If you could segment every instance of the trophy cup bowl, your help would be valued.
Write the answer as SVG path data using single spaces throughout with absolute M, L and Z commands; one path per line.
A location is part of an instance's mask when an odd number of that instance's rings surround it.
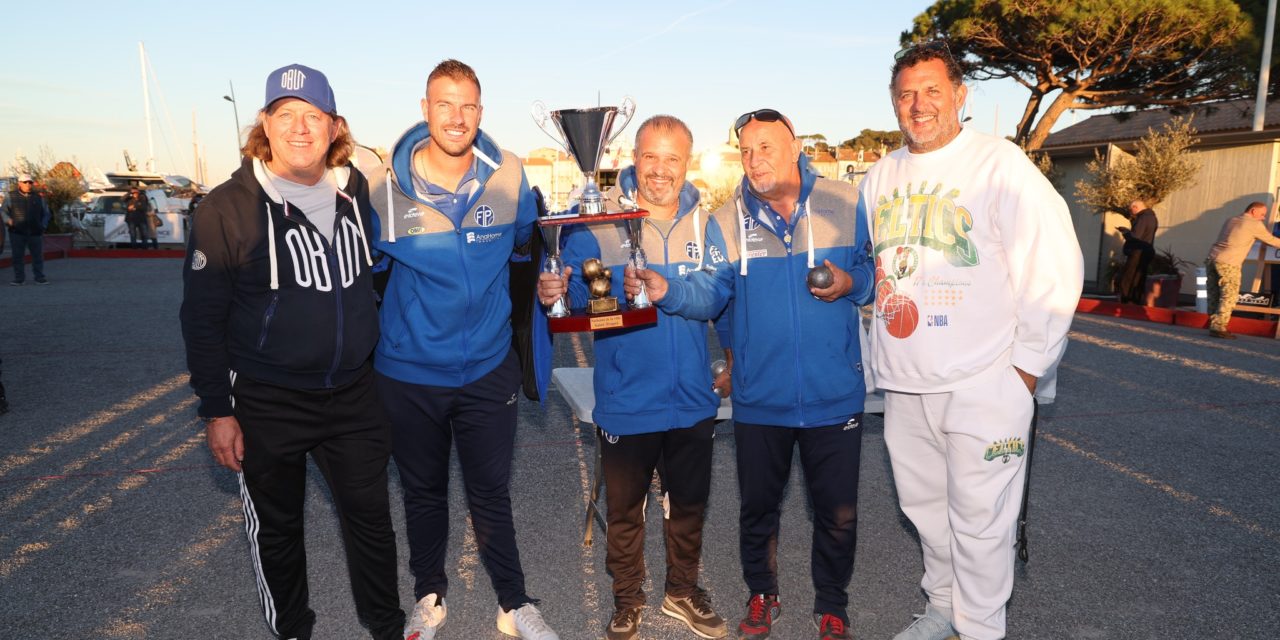
M 635 112 L 635 101 L 628 96 L 624 98 L 620 107 L 611 106 L 576 109 L 548 110 L 542 101 L 535 101 L 532 107 L 532 115 L 536 124 L 571 155 L 586 179 L 580 201 L 580 212 L 584 215 L 599 215 L 606 212 L 604 197 L 600 191 L 597 178 L 601 160 L 606 147 L 626 128 Z M 614 120 L 619 113 L 625 118 L 621 126 L 614 132 Z

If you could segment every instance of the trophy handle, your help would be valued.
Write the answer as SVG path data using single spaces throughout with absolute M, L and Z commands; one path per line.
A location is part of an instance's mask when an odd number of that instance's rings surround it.
M 624 118 L 622 123 L 608 139 L 605 146 L 612 144 L 613 140 L 625 130 L 635 113 L 636 107 L 634 99 L 629 96 L 625 96 L 618 111 Z
M 550 137 L 562 148 L 569 152 L 567 144 L 562 138 L 556 135 L 548 126 L 551 122 L 552 118 L 544 103 L 539 100 L 535 100 L 531 106 L 531 114 L 535 123 L 544 133 Z

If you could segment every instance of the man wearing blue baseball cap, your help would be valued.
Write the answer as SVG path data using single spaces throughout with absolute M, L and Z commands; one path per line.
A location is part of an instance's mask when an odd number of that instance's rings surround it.
M 316 614 L 309 608 L 303 518 L 308 453 L 327 481 L 337 508 L 358 617 L 376 640 L 402 639 L 405 616 L 398 599 L 396 544 L 389 508 L 387 468 L 392 434 L 375 392 L 371 357 L 379 335 L 371 268 L 372 209 L 364 176 L 348 162 L 355 147 L 326 77 L 317 70 L 294 63 L 268 75 L 264 105 L 244 147 L 242 166 L 203 200 L 193 228 L 184 269 L 184 299 L 180 313 L 192 386 L 200 400 L 198 414 L 205 423 L 207 442 L 218 463 L 238 473 L 255 576 L 268 627 L 278 638 L 310 638 Z

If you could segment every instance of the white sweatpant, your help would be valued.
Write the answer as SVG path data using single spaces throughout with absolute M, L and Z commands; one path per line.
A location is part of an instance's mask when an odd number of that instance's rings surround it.
M 1035 401 L 1013 367 L 997 367 L 974 378 L 972 387 L 950 392 L 930 394 L 885 393 L 885 437 L 901 508 L 918 530 L 923 549 L 924 573 L 921 585 L 933 606 L 952 610 L 954 626 L 963 640 L 997 640 L 1005 637 L 1007 603 L 1012 593 L 1017 518 L 1025 479 L 1029 430 Z

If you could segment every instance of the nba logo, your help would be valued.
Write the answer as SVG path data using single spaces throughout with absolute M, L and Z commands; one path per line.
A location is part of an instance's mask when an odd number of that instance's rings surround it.
M 483 227 L 490 227 L 494 222 L 494 214 L 492 209 L 487 205 L 482 205 L 475 210 L 474 215 L 474 219 L 476 224 Z
M 700 248 L 696 242 L 690 241 L 685 244 L 686 255 L 693 260 L 699 260 L 701 257 L 701 252 Z

